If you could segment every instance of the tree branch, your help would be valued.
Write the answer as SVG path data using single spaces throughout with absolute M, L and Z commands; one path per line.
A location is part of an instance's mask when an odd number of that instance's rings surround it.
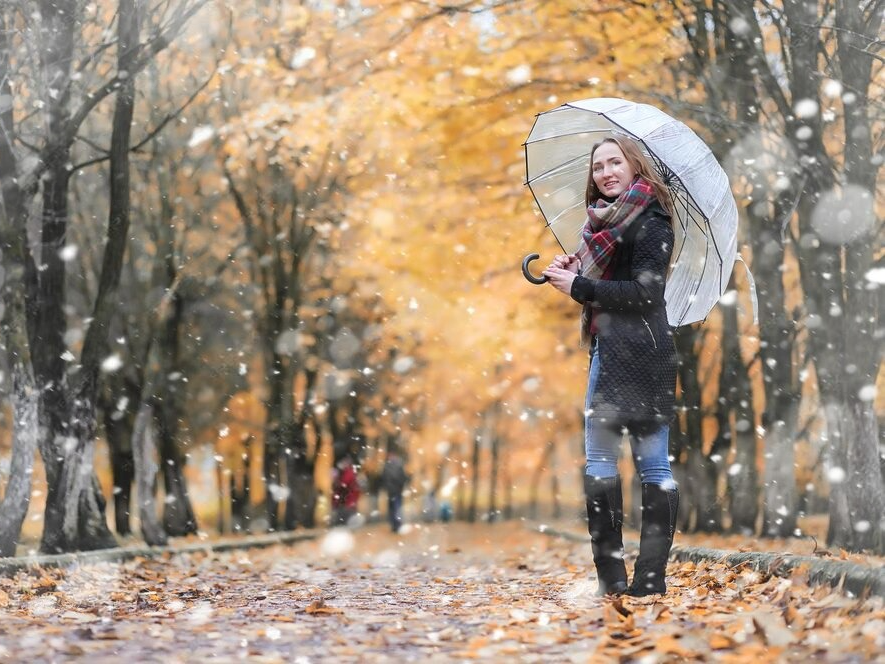
M 22 178 L 22 189 L 28 191 L 35 190 L 36 184 L 50 164 L 54 163 L 54 155 L 73 142 L 82 124 L 95 107 L 105 98 L 119 88 L 127 78 L 136 76 L 151 62 L 156 55 L 168 47 L 193 15 L 209 2 L 209 0 L 194 0 L 190 7 L 185 3 L 180 10 L 164 29 L 160 30 L 150 39 L 137 47 L 138 51 L 130 70 L 122 77 L 118 74 L 108 80 L 96 90 L 88 94 L 86 100 L 71 116 L 58 139 L 44 146 L 37 164 L 34 169 Z
M 216 61 L 215 67 L 209 76 L 180 107 L 166 115 L 155 128 L 150 131 L 138 142 L 130 148 L 130 153 L 138 153 L 147 144 L 159 135 L 168 123 L 180 116 L 196 99 L 199 95 L 209 84 L 213 79 L 219 68 L 219 60 Z M 103 148 L 82 137 L 77 138 L 89 144 L 95 149 L 106 153 L 102 156 L 94 158 L 77 164 L 72 167 L 71 172 L 73 173 L 93 165 L 107 161 L 110 157 L 110 153 Z

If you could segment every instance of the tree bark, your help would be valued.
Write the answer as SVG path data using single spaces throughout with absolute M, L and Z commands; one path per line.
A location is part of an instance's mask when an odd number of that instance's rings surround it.
M 530 487 L 530 493 L 529 512 L 532 519 L 538 518 L 538 503 L 540 482 L 545 471 L 552 474 L 551 461 L 555 452 L 555 441 L 551 439 L 547 443 L 539 459 L 539 461 L 532 476 Z
M 885 289 L 872 287 L 866 280 L 866 273 L 873 267 L 877 250 L 876 243 L 868 241 L 877 230 L 874 224 L 867 236 L 845 246 L 845 327 L 846 349 L 850 351 L 850 364 L 845 366 L 844 416 L 852 434 L 847 441 L 848 480 L 846 484 L 853 530 L 852 548 L 885 552 L 885 531 L 881 520 L 885 509 L 885 490 L 879 457 L 880 434 L 874 394 L 881 361 L 880 315 L 885 301 Z M 871 208 L 874 204 L 879 168 L 872 168 L 874 149 L 869 97 L 872 78 L 873 57 L 869 50 L 874 40 L 881 37 L 882 11 L 871 5 L 865 18 L 860 3 L 838 0 L 836 4 L 837 49 L 843 82 L 849 90 L 860 92 L 854 103 L 846 106 L 844 116 L 845 142 L 845 179 L 868 194 Z
M 733 471 L 729 470 L 728 481 L 730 500 L 731 530 L 748 536 L 756 532 L 756 524 L 759 512 L 759 496 L 757 458 L 757 446 L 752 399 L 746 367 L 736 369 L 740 372 L 739 383 L 744 385 L 738 388 L 739 397 L 734 410 L 735 426 Z
M 315 514 L 317 499 L 317 493 L 314 481 L 314 466 L 305 455 L 293 455 L 287 458 L 287 472 L 290 492 L 287 498 L 285 521 L 286 529 L 291 530 L 300 526 L 311 528 L 315 526 Z
M 0 507 L 0 557 L 15 555 L 16 546 L 29 505 L 34 456 L 38 445 L 39 431 L 39 390 L 33 373 L 26 300 L 26 281 L 29 271 L 28 264 L 33 262 L 27 249 L 27 211 L 17 179 L 18 164 L 12 142 L 14 127 L 10 65 L 9 28 L 6 13 L 0 13 L 0 98 L 7 100 L 0 105 L 0 185 L 3 221 L 0 225 L 0 257 L 4 272 L 0 286 L 4 308 L 0 321 L 0 336 L 11 368 L 13 391 L 13 441 L 9 480 Z
M 9 478 L 3 498 L 0 502 L 0 557 L 11 557 L 16 555 L 16 547 L 27 512 L 30 500 L 34 457 L 37 449 L 39 397 L 33 377 L 30 373 L 30 367 L 19 358 L 15 358 L 12 367 L 13 389 L 13 411 L 14 416 L 12 450 Z M 4 325 L 24 330 L 24 313 L 21 309 L 17 315 L 19 319 L 15 324 L 8 322 Z M 14 345 L 6 342 L 7 350 Z
M 160 443 L 160 457 L 166 496 L 163 513 L 163 527 L 170 536 L 182 536 L 195 533 L 199 529 L 189 496 L 184 472 L 185 458 L 181 452 L 180 427 L 182 402 L 185 392 L 180 360 L 180 332 L 184 316 L 184 302 L 178 287 L 178 258 L 176 254 L 173 230 L 175 214 L 168 193 L 171 188 L 163 173 L 158 173 L 158 183 L 162 191 L 160 221 L 157 230 L 157 258 L 154 271 L 154 287 L 167 294 L 160 309 L 162 317 L 156 348 L 158 363 L 153 394 L 149 395 Z
M 765 220 L 756 215 L 749 215 L 753 225 L 753 265 L 757 272 L 757 283 L 762 284 L 759 291 L 760 309 L 760 349 L 765 397 L 765 408 L 762 419 L 764 429 L 763 512 L 762 535 L 774 537 L 790 537 L 796 528 L 797 506 L 795 486 L 795 460 L 794 449 L 801 396 L 801 391 L 794 357 L 795 321 L 787 317 L 785 287 L 783 281 L 785 251 L 780 229 L 789 217 L 795 193 L 791 190 L 778 196 L 774 209 L 773 219 Z
M 64 549 L 114 546 L 116 542 L 107 527 L 104 512 L 104 499 L 99 495 L 89 495 L 90 486 L 97 487 L 92 466 L 92 457 L 95 441 L 95 417 L 99 367 L 107 352 L 107 340 L 111 319 L 114 314 L 130 222 L 130 185 L 129 156 L 131 129 L 135 99 L 135 61 L 139 36 L 139 19 L 140 9 L 135 0 L 120 0 L 118 10 L 117 70 L 126 74 L 117 92 L 112 125 L 110 156 L 110 197 L 107 238 L 98 290 L 91 322 L 84 341 L 71 421 L 72 449 L 66 456 L 61 473 L 62 488 Z M 63 197 L 57 200 L 58 209 L 67 209 L 67 187 Z M 64 284 L 54 293 L 59 306 L 64 298 Z M 74 13 L 61 18 L 70 22 Z M 94 479 L 90 482 L 86 481 L 87 476 Z
M 483 428 L 481 427 L 474 432 L 471 465 L 472 471 L 471 490 L 468 509 L 467 520 L 472 523 L 476 521 L 478 505 L 479 475 L 480 452 L 482 437 L 484 434 Z
M 281 474 L 280 470 L 282 445 L 280 439 L 281 434 L 279 421 L 276 425 L 266 433 L 263 463 L 263 477 L 265 485 L 265 508 L 268 532 L 279 530 L 279 508 L 280 504 L 279 495 L 281 488 Z
M 848 429 L 839 403 L 831 402 L 824 405 L 823 409 L 826 425 L 828 479 L 829 483 L 829 516 L 827 538 L 827 544 L 850 547 L 853 540 L 853 531 L 847 490 L 845 484 L 848 467 L 846 433 L 850 432 L 850 424 Z
M 196 519 L 188 493 L 186 479 L 183 472 L 184 460 L 179 450 L 177 441 L 170 429 L 170 414 L 161 407 L 154 412 L 154 420 L 157 426 L 160 443 L 160 456 L 163 474 L 165 494 L 163 517 L 163 527 L 170 536 L 181 536 L 196 533 L 198 528 Z
M 63 491 L 62 472 L 76 442 L 69 431 L 66 367 L 64 361 L 66 321 L 63 309 L 65 288 L 65 265 L 58 252 L 64 245 L 67 228 L 67 202 L 69 178 L 66 166 L 70 160 L 70 144 L 63 141 L 62 137 L 70 120 L 70 80 L 77 9 L 74 0 L 40 0 L 40 43 L 43 96 L 46 112 L 47 142 L 59 144 L 52 156 L 43 178 L 40 268 L 35 291 L 29 291 L 30 309 L 33 315 L 31 344 L 35 376 L 42 394 L 40 449 L 47 477 L 47 498 L 41 547 L 44 552 L 55 553 L 69 550 L 77 545 L 66 540 L 65 530 L 66 510 L 69 503 L 80 504 L 79 495 L 69 499 Z
M 488 522 L 492 522 L 497 520 L 499 516 L 497 506 L 497 489 L 499 468 L 500 434 L 493 429 L 497 423 L 497 418 L 492 419 L 491 442 L 491 467 L 489 489 Z
M 133 455 L 137 487 L 138 507 L 142 533 L 146 543 L 150 545 L 165 545 L 167 541 L 167 535 L 158 521 L 155 497 L 155 481 L 157 470 L 157 465 L 155 459 L 155 448 L 150 430 L 150 424 L 153 416 L 150 402 L 142 402 L 133 429 Z
M 183 1 L 166 23 L 164 29 L 143 46 L 138 43 L 137 14 L 134 0 L 122 0 L 118 8 L 117 77 L 87 93 L 74 113 L 70 109 L 75 33 L 81 26 L 82 3 L 72 0 L 41 0 L 35 3 L 38 15 L 27 20 L 40 29 L 34 51 L 39 52 L 39 63 L 29 63 L 41 92 L 46 129 L 40 138 L 39 156 L 29 170 L 17 174 L 11 104 L 2 111 L 4 125 L 0 159 L 13 175 L 3 182 L 5 211 L 26 244 L 27 199 L 42 189 L 39 270 L 25 243 L 20 264 L 23 273 L 12 276 L 25 285 L 28 335 L 35 381 L 41 396 L 39 447 L 46 472 L 48 488 L 41 549 L 52 552 L 109 546 L 116 544 L 105 522 L 104 501 L 92 468 L 98 366 L 106 350 L 107 323 L 114 306 L 111 296 L 116 292 L 128 225 L 128 155 L 135 75 L 160 51 L 165 48 L 206 0 Z M 98 296 L 73 386 L 68 383 L 65 341 L 65 266 L 59 251 L 66 241 L 71 147 L 83 122 L 98 103 L 117 90 L 111 150 L 111 206 L 107 245 Z M 1 86 L 10 82 L 8 63 L 13 52 L 5 35 L 2 59 L 4 68 Z
M 694 328 L 689 327 L 678 329 L 674 335 L 679 358 L 678 371 L 682 392 L 682 397 L 685 408 L 686 426 L 687 470 L 691 487 L 689 503 L 695 513 L 694 529 L 713 533 L 721 530 L 721 503 L 717 495 L 716 482 L 718 471 L 716 464 L 704 453 L 701 422 L 701 388 L 698 376 L 698 356 L 697 352 L 699 331 Z
M 133 427 L 133 419 L 128 405 L 123 413 L 115 419 L 115 413 L 109 403 L 104 409 L 104 428 L 110 454 L 113 483 L 114 511 L 115 530 L 118 535 L 127 535 L 131 534 L 130 520 L 132 487 L 135 480 L 135 470 L 132 445 Z
M 235 475 L 232 473 L 229 480 L 229 486 L 231 501 L 231 530 L 234 532 L 243 532 L 247 533 L 251 532 L 251 528 L 249 511 L 251 495 L 250 488 L 250 470 L 248 464 L 243 475 L 243 484 L 241 489 L 237 488 Z

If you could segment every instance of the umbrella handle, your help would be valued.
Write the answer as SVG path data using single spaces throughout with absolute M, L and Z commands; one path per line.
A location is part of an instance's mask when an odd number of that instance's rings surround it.
M 522 266 L 522 272 L 526 279 L 530 282 L 537 285 L 541 285 L 547 282 L 548 278 L 544 276 L 537 277 L 532 274 L 529 268 L 529 263 L 539 258 L 539 254 L 533 253 L 528 255 L 523 259 Z

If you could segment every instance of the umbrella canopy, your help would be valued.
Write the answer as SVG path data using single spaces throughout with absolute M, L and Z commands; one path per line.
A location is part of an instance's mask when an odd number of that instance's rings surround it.
M 584 201 L 592 145 L 608 135 L 619 134 L 634 138 L 669 188 L 674 206 L 675 245 L 665 291 L 668 321 L 674 327 L 703 320 L 726 289 L 736 257 L 737 208 L 727 176 L 706 144 L 686 125 L 652 106 L 614 98 L 596 98 L 567 103 L 550 111 L 539 114 L 525 144 L 527 183 L 549 226 L 564 250 L 572 254 L 578 247 L 587 217 Z

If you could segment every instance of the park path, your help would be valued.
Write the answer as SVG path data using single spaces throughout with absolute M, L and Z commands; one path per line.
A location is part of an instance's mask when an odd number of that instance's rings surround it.
M 194 553 L 163 560 L 142 560 L 55 570 L 33 570 L 0 580 L 0 662 L 88 661 L 97 664 L 108 662 L 339 662 L 458 661 L 478 659 L 536 662 L 638 661 L 647 664 L 676 661 L 755 662 L 778 661 L 873 662 L 885 651 L 885 609 L 881 598 L 859 599 L 804 584 L 801 573 L 789 580 L 715 564 L 670 563 L 670 592 L 666 597 L 610 600 L 593 597 L 594 582 L 589 577 L 590 546 L 534 533 L 517 521 L 490 525 L 440 524 L 413 527 L 397 537 L 378 524 L 352 532 L 336 530 L 297 545 L 221 553 Z

